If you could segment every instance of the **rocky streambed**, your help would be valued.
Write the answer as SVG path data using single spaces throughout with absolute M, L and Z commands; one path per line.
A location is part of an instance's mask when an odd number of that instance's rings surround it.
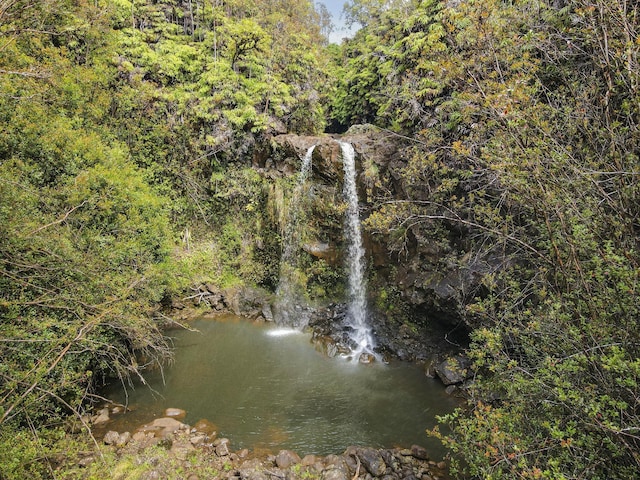
M 290 480 L 353 480 L 357 479 L 412 480 L 434 480 L 448 478 L 446 462 L 431 459 L 426 449 L 417 445 L 406 448 L 381 449 L 361 446 L 349 446 L 343 453 L 323 456 L 311 455 L 300 456 L 298 452 L 283 450 L 276 452 L 243 449 L 235 450 L 229 439 L 218 436 L 215 426 L 206 421 L 200 421 L 191 427 L 179 420 L 186 413 L 178 409 L 168 409 L 165 416 L 139 427 L 133 432 L 108 430 L 108 422 L 103 422 L 101 428 L 107 430 L 102 437 L 102 443 L 115 454 L 117 459 L 115 470 L 136 471 L 136 477 L 144 480 L 172 478 L 179 472 L 179 477 L 191 480 L 210 478 L 253 480 L 285 479 Z M 95 453 L 80 460 L 81 465 L 87 466 L 98 459 Z M 104 420 L 105 411 L 101 411 Z

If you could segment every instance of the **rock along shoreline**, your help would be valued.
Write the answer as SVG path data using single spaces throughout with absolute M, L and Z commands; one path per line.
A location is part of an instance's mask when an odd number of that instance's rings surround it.
M 180 469 L 182 478 L 193 480 L 212 478 L 235 480 L 315 480 L 374 480 L 441 480 L 449 478 L 445 462 L 431 459 L 426 449 L 417 445 L 407 448 L 382 449 L 362 446 L 350 446 L 343 453 L 324 456 L 310 455 L 301 456 L 290 450 L 281 450 L 276 453 L 264 450 L 233 450 L 229 439 L 218 436 L 214 426 L 204 419 L 191 426 L 180 421 L 186 412 L 179 409 L 167 409 L 164 416 L 140 427 L 133 433 L 107 430 L 101 442 L 125 463 L 135 465 L 141 479 L 147 480 L 166 478 Z M 95 453 L 80 460 L 80 466 L 87 466 L 98 459 Z

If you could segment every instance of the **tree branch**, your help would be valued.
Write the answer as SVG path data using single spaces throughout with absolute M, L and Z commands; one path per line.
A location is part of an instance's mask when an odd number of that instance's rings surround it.
M 30 236 L 51 226 L 62 223 L 69 217 L 69 215 L 79 208 L 85 205 L 88 201 L 86 200 L 81 203 L 81 204 L 74 207 L 65 213 L 62 218 L 59 219 L 46 225 L 40 227 L 27 234 L 27 236 Z

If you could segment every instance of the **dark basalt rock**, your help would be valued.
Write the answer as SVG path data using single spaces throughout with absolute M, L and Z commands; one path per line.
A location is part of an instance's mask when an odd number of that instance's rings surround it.
M 469 378 L 470 369 L 469 368 L 471 363 L 469 359 L 462 355 L 457 355 L 447 359 L 435 366 L 435 373 L 445 385 L 449 385 L 460 384 Z
M 374 477 L 381 477 L 387 472 L 387 466 L 381 454 L 377 449 L 365 447 L 350 447 L 345 453 L 346 456 L 356 457 L 365 469 Z
M 424 235 L 418 227 L 407 230 L 407 240 L 401 256 L 392 253 L 397 247 L 392 239 L 383 235 L 368 233 L 365 227 L 363 233 L 368 265 L 369 287 L 373 305 L 379 292 L 393 290 L 398 293 L 394 301 L 401 302 L 410 323 L 442 338 L 454 328 L 459 333 L 467 330 L 464 302 L 470 297 L 470 292 L 480 294 L 482 277 L 498 268 L 505 259 L 473 257 L 462 249 L 464 232 L 452 226 L 451 238 L 435 240 Z M 339 140 L 351 143 L 356 151 L 357 180 L 362 220 L 366 219 L 375 209 L 381 198 L 391 201 L 429 200 L 427 191 L 424 198 L 416 198 L 417 191 L 408 196 L 404 172 L 410 153 L 408 139 L 370 125 L 357 125 L 352 127 L 342 137 L 281 135 L 274 136 L 270 144 L 271 153 L 268 161 L 258 166 L 264 171 L 279 175 L 298 171 L 301 159 L 312 145 L 316 145 L 312 159 L 313 171 L 312 178 L 322 195 L 338 196 L 343 173 Z M 327 219 L 323 219 L 323 227 L 329 236 L 321 241 L 315 240 L 305 245 L 305 250 L 316 258 L 328 259 L 331 265 L 339 265 L 342 260 L 341 216 L 337 216 L 333 227 L 327 225 Z M 403 357 L 424 357 L 429 354 L 420 354 L 415 346 L 397 345 L 390 349 L 400 352 Z M 380 344 L 403 343 L 384 338 Z M 422 340 L 421 332 L 414 336 L 419 344 Z M 399 326 L 397 317 L 391 328 Z M 434 345 L 427 345 L 427 350 L 433 350 Z M 436 332 L 438 324 L 443 332 Z
M 494 254 L 480 255 L 469 253 L 467 231 L 458 225 L 442 223 L 443 238 L 434 238 L 420 226 L 408 228 L 402 247 L 392 236 L 368 231 L 364 224 L 363 237 L 366 255 L 370 313 L 369 318 L 377 341 L 379 354 L 396 356 L 402 359 L 424 361 L 457 353 L 468 343 L 467 335 L 475 321 L 466 308 L 468 300 L 484 296 L 483 277 L 509 265 L 510 259 Z M 356 125 L 342 136 L 301 136 L 290 134 L 277 134 L 264 141 L 252 165 L 267 178 L 297 175 L 301 160 L 311 146 L 315 145 L 312 162 L 313 201 L 308 217 L 311 224 L 301 248 L 312 262 L 324 262 L 337 271 L 344 262 L 343 215 L 340 210 L 343 169 L 339 140 L 351 143 L 356 151 L 357 178 L 361 217 L 364 222 L 375 211 L 380 201 L 429 201 L 429 191 L 408 193 L 408 183 L 404 170 L 409 160 L 411 143 L 408 139 L 370 125 Z M 267 295 L 249 290 L 216 291 L 214 286 L 202 285 L 181 301 L 191 300 L 195 304 L 210 304 L 214 312 L 231 312 L 251 318 L 272 320 L 271 304 L 274 300 Z M 310 323 L 317 346 L 331 356 L 348 351 L 350 347 L 348 330 L 343 321 L 345 313 L 344 305 L 333 304 L 312 313 Z M 339 295 L 340 289 L 328 284 L 324 291 Z M 318 303 L 335 299 L 317 299 Z
M 413 327 L 392 323 L 383 315 L 375 311 L 369 311 L 368 316 L 368 321 L 372 328 L 376 342 L 375 352 L 383 358 L 393 357 L 407 361 L 426 361 L 440 355 L 457 351 L 458 347 L 446 341 L 446 331 L 435 325 L 430 329 Z M 342 354 L 347 355 L 357 347 L 350 338 L 350 329 L 346 324 L 347 304 L 331 304 L 325 307 L 317 309 L 310 314 L 309 326 L 313 332 L 312 340 L 319 350 L 330 356 Z

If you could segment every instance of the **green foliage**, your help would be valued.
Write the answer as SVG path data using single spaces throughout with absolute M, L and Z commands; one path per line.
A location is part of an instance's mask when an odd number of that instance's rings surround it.
M 462 2 L 354 0 L 347 5 L 348 18 L 364 26 L 350 42 L 328 48 L 316 22 L 324 17 L 309 1 L 275 0 L 193 2 L 45 0 L 2 4 L 0 34 L 0 424 L 1 476 L 9 478 L 50 476 L 46 451 L 59 442 L 55 431 L 33 433 L 33 426 L 55 423 L 90 399 L 94 386 L 108 376 L 138 375 L 137 352 L 158 363 L 170 353 L 154 320 L 160 300 L 198 280 L 227 286 L 245 282 L 276 288 L 280 242 L 277 218 L 283 219 L 287 186 L 270 184 L 250 166 L 258 143 L 278 132 L 316 133 L 324 128 L 326 114 L 340 125 L 366 121 L 401 135 L 408 144 L 392 173 L 365 164 L 366 188 L 375 209 L 365 224 L 372 233 L 384 235 L 396 255 L 427 243 L 438 246 L 439 259 L 424 251 L 420 259 L 438 271 L 485 262 L 481 283 L 460 298 L 460 317 L 473 332 L 469 353 L 476 371 L 469 408 L 443 419 L 453 431 L 442 439 L 465 460 L 466 472 L 481 478 L 633 478 L 640 471 L 638 396 L 640 374 L 638 308 L 640 190 L 637 179 L 640 116 L 637 7 L 624 0 L 518 1 L 483 0 Z M 339 223 L 342 205 L 329 190 L 321 198 L 310 195 L 303 239 L 320 239 Z M 311 296 L 338 295 L 342 276 L 331 264 L 306 256 L 297 275 Z M 405 315 L 397 293 L 389 288 L 380 294 L 379 305 L 395 318 Z M 126 461 L 116 468 L 131 477 L 142 473 L 142 468 Z M 183 248 L 174 249 L 171 222 L 182 230 Z M 381 188 L 392 179 L 402 192 Z
M 342 72 L 334 78 L 338 81 L 330 115 L 344 126 L 354 123 L 371 123 L 381 126 L 389 126 L 396 130 L 420 121 L 435 96 L 442 92 L 443 87 L 436 74 L 440 67 L 435 58 L 447 49 L 443 41 L 444 29 L 440 21 L 440 3 L 432 1 L 392 2 L 359 2 L 351 2 L 347 9 L 356 21 L 366 26 L 342 48 L 341 58 L 336 59 Z
M 185 460 L 179 460 L 164 446 L 156 445 L 133 452 L 118 452 L 114 449 L 103 445 L 97 446 L 88 434 L 69 435 L 60 429 L 22 430 L 15 430 L 8 428 L 0 431 L 0 452 L 2 460 L 0 464 L 0 475 L 6 480 L 39 479 L 74 479 L 103 480 L 108 478 L 127 479 L 131 480 L 145 478 L 151 475 L 159 475 L 163 478 L 179 480 L 195 475 L 201 478 L 217 478 L 222 470 L 228 463 L 223 466 L 222 461 L 202 450 L 195 450 L 189 454 Z
M 173 219 L 182 228 L 199 223 L 206 225 L 220 222 L 219 202 L 210 202 L 210 179 L 214 172 L 224 176 L 227 169 L 243 168 L 251 164 L 251 152 L 265 136 L 285 131 L 316 132 L 324 128 L 323 92 L 327 74 L 321 47 L 325 42 L 314 22 L 318 17 L 311 2 L 278 1 L 244 2 L 120 2 L 114 6 L 113 45 L 110 67 L 117 69 L 108 86 L 115 93 L 112 97 L 108 115 L 103 120 L 116 137 L 125 143 L 135 163 L 144 169 L 149 181 L 161 187 L 171 201 Z
M 0 475 L 6 480 L 17 480 L 26 478 L 35 479 L 47 479 L 53 477 L 53 465 L 56 457 L 74 456 L 79 449 L 87 446 L 78 444 L 65 436 L 65 432 L 59 429 L 47 429 L 37 430 L 15 429 L 4 424 L 0 432 Z
M 444 419 L 453 431 L 443 439 L 461 459 L 459 473 L 481 478 L 634 478 L 640 473 L 638 433 L 638 333 L 637 290 L 639 270 L 637 237 L 639 81 L 636 8 L 624 1 L 508 2 L 487 0 L 472 2 L 410 2 L 410 13 L 403 18 L 394 6 L 374 17 L 343 49 L 342 75 L 333 116 L 342 123 L 367 120 L 381 127 L 402 132 L 412 145 L 406 149 L 402 175 L 404 199 L 384 197 L 365 225 L 372 231 L 385 235 L 396 252 L 440 240 L 461 252 L 440 259 L 441 266 L 485 261 L 490 267 L 477 288 L 460 299 L 460 315 L 474 333 L 468 353 L 475 362 L 475 381 L 470 387 L 470 407 Z M 385 67 L 392 62 L 394 74 Z
M 0 424 L 5 429 L 55 424 L 72 412 L 82 409 L 93 393 L 95 386 L 108 377 L 126 378 L 139 372 L 136 355 L 142 352 L 151 363 L 163 361 L 171 351 L 152 317 L 169 287 L 169 255 L 172 237 L 166 200 L 145 180 L 145 174 L 130 162 L 127 148 L 115 140 L 105 126 L 94 123 L 104 118 L 110 101 L 103 91 L 109 82 L 108 54 L 113 38 L 107 30 L 108 10 L 104 3 L 38 2 L 35 10 L 23 9 L 21 2 L 12 2 L 3 12 L 7 35 L 3 36 L 0 109 L 4 131 L 0 141 L 0 266 Z M 33 31 L 14 28 L 19 23 L 40 22 Z
M 0 335 L 2 339 L 3 420 L 35 421 L 43 416 L 52 422 L 57 415 L 78 407 L 96 380 L 106 375 L 127 376 L 129 367 L 135 369 L 134 350 L 147 350 L 148 354 L 167 348 L 156 326 L 146 317 L 164 294 L 163 280 L 154 273 L 154 266 L 166 259 L 169 231 L 159 198 L 146 186 L 133 168 L 120 163 L 120 168 L 104 170 L 94 167 L 82 172 L 70 184 L 62 184 L 45 198 L 39 196 L 27 176 L 28 166 L 9 162 L 0 167 L 3 179 L 0 200 L 3 219 L 1 231 L 0 268 L 2 275 L 2 292 Z
M 217 236 L 215 242 L 218 247 L 223 274 L 227 281 L 234 278 L 245 282 L 273 287 L 277 284 L 277 274 L 279 255 L 277 251 L 279 236 L 274 230 L 278 227 L 270 220 L 267 206 L 269 191 L 266 180 L 253 169 L 246 168 L 224 172 L 217 172 L 212 175 L 211 182 L 212 197 L 219 209 L 219 227 L 215 229 Z

